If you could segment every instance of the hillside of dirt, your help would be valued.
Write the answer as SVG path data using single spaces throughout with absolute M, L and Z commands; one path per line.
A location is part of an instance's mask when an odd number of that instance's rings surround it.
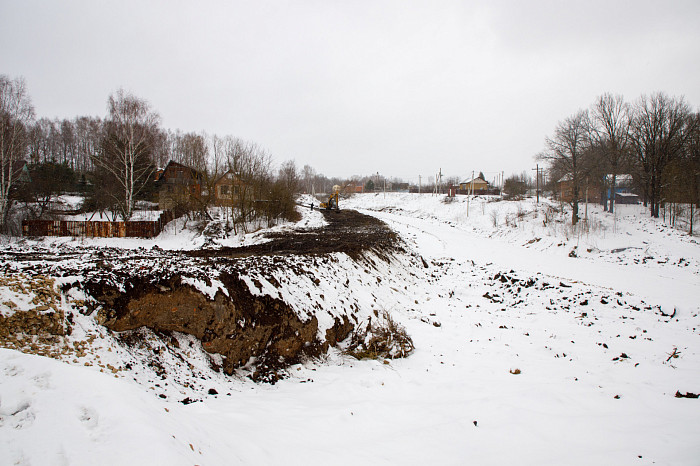
M 318 229 L 294 230 L 269 234 L 267 242 L 253 246 L 180 252 L 159 250 L 129 250 L 62 245 L 48 250 L 38 247 L 7 248 L 0 253 L 0 265 L 5 274 L 19 273 L 30 277 L 40 275 L 57 277 L 62 294 L 81 295 L 81 313 L 92 316 L 103 326 L 117 333 L 134 331 L 144 327 L 165 336 L 177 332 L 197 337 L 207 352 L 223 356 L 222 369 L 229 374 L 253 361 L 252 378 L 274 382 L 278 370 L 307 357 L 320 355 L 337 342 L 345 339 L 369 310 L 350 300 L 327 303 L 323 289 L 346 288 L 340 293 L 349 293 L 349 279 L 337 282 L 338 252 L 348 257 L 361 269 L 376 266 L 376 260 L 389 261 L 392 254 L 401 248 L 396 235 L 380 220 L 349 210 L 324 213 L 328 226 Z M 308 288 L 305 296 L 291 297 L 302 288 Z M 0 330 L 11 321 L 0 317 Z M 17 317 L 12 318 L 12 326 L 17 327 Z M 323 323 L 319 325 L 320 314 L 324 314 Z

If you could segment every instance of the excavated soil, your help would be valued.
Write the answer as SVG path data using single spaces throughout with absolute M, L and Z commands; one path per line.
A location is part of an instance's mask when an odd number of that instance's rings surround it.
M 230 374 L 256 357 L 256 369 L 262 374 L 266 374 L 288 364 L 296 362 L 303 356 L 313 356 L 328 348 L 327 344 L 317 339 L 318 322 L 315 317 L 303 322 L 284 301 L 266 296 L 253 296 L 243 281 L 228 273 L 222 273 L 219 277 L 226 289 L 226 295 L 220 291 L 211 299 L 194 288 L 182 282 L 178 276 L 156 282 L 149 281 L 149 277 L 132 277 L 125 285 L 128 292 L 122 293 L 113 286 L 96 283 L 88 283 L 85 288 L 104 306 L 97 313 L 98 322 L 117 333 L 147 327 L 159 333 L 178 332 L 192 335 L 201 341 L 206 351 L 223 355 L 223 370 Z
M 259 255 L 315 255 L 341 252 L 355 258 L 365 251 L 370 249 L 379 252 L 396 246 L 396 234 L 388 228 L 384 222 L 373 217 L 362 214 L 354 210 L 328 211 L 322 210 L 328 225 L 321 229 L 270 234 L 265 236 L 271 240 L 265 243 L 246 247 L 226 248 L 211 250 L 200 250 L 189 253 L 194 257 L 245 257 Z
M 145 327 L 160 333 L 177 332 L 193 335 L 201 341 L 206 351 L 223 355 L 223 370 L 230 374 L 242 366 L 254 366 L 253 379 L 275 382 L 278 370 L 306 356 L 318 355 L 345 338 L 354 330 L 354 324 L 345 316 L 335 319 L 335 324 L 325 332 L 324 338 L 318 337 L 318 322 L 315 317 L 301 319 L 285 301 L 265 295 L 254 295 L 242 278 L 254 269 L 270 272 L 270 268 L 281 268 L 287 273 L 303 273 L 284 258 L 291 255 L 301 256 L 295 259 L 321 264 L 325 255 L 340 252 L 358 260 L 366 250 L 383 257 L 400 247 L 395 234 L 381 221 L 349 209 L 338 212 L 324 212 L 328 225 L 324 228 L 271 234 L 267 243 L 246 247 L 184 252 L 163 251 L 156 248 L 149 251 L 126 251 L 114 248 L 65 247 L 58 251 L 7 251 L 0 253 L 0 262 L 6 274 L 12 269 L 17 273 L 80 277 L 62 286 L 64 294 L 74 287 L 84 292 L 94 300 L 80 312 L 94 315 L 99 323 L 116 332 L 123 332 Z M 209 297 L 184 281 L 183 277 L 194 278 L 209 284 L 211 276 L 215 276 L 226 288 Z

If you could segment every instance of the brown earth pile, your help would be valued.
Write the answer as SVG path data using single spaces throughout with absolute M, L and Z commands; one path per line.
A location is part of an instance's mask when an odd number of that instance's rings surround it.
M 29 251 L 6 252 L 0 256 L 8 269 L 8 260 L 16 262 L 27 273 L 41 273 L 42 268 L 66 276 L 79 275 L 79 280 L 63 286 L 63 293 L 76 286 L 94 300 L 80 311 L 89 314 L 98 309 L 96 316 L 99 323 L 114 331 L 119 332 L 145 327 L 161 333 L 180 332 L 197 337 L 208 352 L 224 355 L 223 371 L 230 374 L 237 368 L 248 365 L 255 368 L 254 379 L 275 381 L 277 369 L 296 362 L 305 356 L 318 355 L 345 338 L 355 329 L 349 317 L 336 318 L 334 326 L 325 332 L 324 338 L 318 337 L 318 322 L 315 317 L 300 318 L 288 304 L 277 298 L 253 295 L 241 277 L 251 269 L 281 268 L 289 273 L 302 273 L 294 267 L 300 260 L 322 266 L 313 258 L 340 251 L 359 260 L 367 250 L 383 258 L 398 246 L 394 233 L 381 221 L 354 211 L 324 212 L 329 225 L 321 229 L 294 231 L 269 235 L 270 242 L 249 247 L 202 250 L 184 253 L 155 249 L 150 251 L 130 252 L 107 248 L 90 252 L 77 248 L 65 251 L 65 256 Z M 212 272 L 223 283 L 226 293 L 219 290 L 212 299 L 183 281 L 179 268 L 188 270 L 185 274 L 207 282 Z M 82 261 L 79 271 L 75 269 L 76 257 Z M 319 283 L 318 278 L 312 276 L 312 281 Z

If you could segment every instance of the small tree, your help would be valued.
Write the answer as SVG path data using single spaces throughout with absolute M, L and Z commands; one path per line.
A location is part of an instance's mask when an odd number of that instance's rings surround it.
M 30 215 L 41 219 L 51 207 L 57 196 L 64 192 L 73 190 L 76 185 L 76 178 L 75 173 L 67 163 L 44 162 L 40 164 L 32 165 L 29 169 L 30 183 L 23 183 L 17 196 L 29 206 L 31 206 Z
M 223 149 L 227 168 L 235 177 L 238 183 L 237 187 L 232 194 L 231 210 L 234 223 L 234 233 L 236 229 L 236 224 L 240 225 L 243 231 L 247 233 L 247 223 L 256 217 L 255 200 L 264 200 L 269 193 L 269 187 L 271 183 L 271 157 L 267 152 L 254 143 L 250 143 L 234 138 L 227 138 Z
M 588 113 L 582 110 L 558 123 L 553 138 L 547 137 L 545 141 L 545 150 L 538 157 L 551 163 L 553 171 L 567 174 L 572 185 L 572 194 L 570 202 L 572 206 L 572 226 L 579 221 L 578 210 L 578 205 L 582 183 L 585 175 L 584 157 L 589 147 L 588 129 L 589 125 Z
M 279 170 L 278 180 L 282 181 L 285 185 L 286 190 L 292 193 L 296 193 L 299 191 L 300 183 L 299 175 L 298 175 L 295 162 L 292 159 L 283 163 Z
M 505 180 L 503 189 L 509 198 L 523 196 L 527 193 L 528 185 L 527 181 L 516 175 L 513 175 Z

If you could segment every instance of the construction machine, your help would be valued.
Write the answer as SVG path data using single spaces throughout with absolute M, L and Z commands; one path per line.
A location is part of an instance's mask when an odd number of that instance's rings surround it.
M 337 185 L 333 186 L 333 191 L 326 202 L 321 202 L 319 208 L 329 210 L 334 210 L 339 211 L 339 192 L 341 187 Z

